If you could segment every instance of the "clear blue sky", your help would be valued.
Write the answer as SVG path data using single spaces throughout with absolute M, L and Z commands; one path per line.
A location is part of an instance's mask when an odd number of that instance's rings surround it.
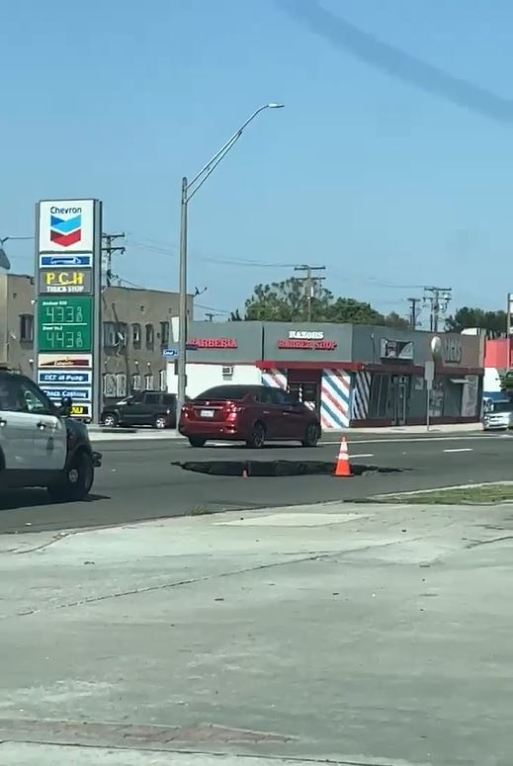
M 269 264 L 307 263 L 327 265 L 326 285 L 337 294 L 369 300 L 381 310 L 407 311 L 405 299 L 422 291 L 397 285 L 440 284 L 454 288 L 454 303 L 502 308 L 507 290 L 512 290 L 513 214 L 513 119 L 488 113 L 488 91 L 505 100 L 512 96 L 510 31 L 513 26 L 513 3 L 501 0 L 325 0 L 308 20 L 301 13 L 304 3 L 287 0 L 101 0 L 57 5 L 37 0 L 4 3 L 0 13 L 1 155 L 0 236 L 33 232 L 33 204 L 39 198 L 96 196 L 105 202 L 104 230 L 127 232 L 127 255 L 116 259 L 115 270 L 132 283 L 176 289 L 179 191 L 181 175 L 192 175 L 256 107 L 269 101 L 284 101 L 287 109 L 264 112 L 194 199 L 190 208 L 190 287 L 209 287 L 197 303 L 227 311 L 241 304 L 256 282 L 285 279 L 292 269 L 215 263 L 219 261 L 256 260 Z M 427 93 L 423 74 L 400 62 L 403 72 L 382 72 L 380 60 L 372 64 L 349 52 L 335 25 L 334 41 L 313 31 L 325 9 L 387 43 L 483 90 L 484 109 L 471 96 L 468 109 L 455 103 L 450 88 L 437 80 Z M 32 266 L 31 243 L 9 243 L 14 270 L 27 272 Z

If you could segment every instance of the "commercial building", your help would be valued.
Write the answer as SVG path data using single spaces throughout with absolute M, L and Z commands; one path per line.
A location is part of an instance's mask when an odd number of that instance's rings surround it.
M 171 292 L 123 287 L 108 287 L 102 293 L 103 383 L 104 399 L 119 398 L 140 389 L 155 389 L 166 390 L 166 364 L 162 352 L 170 343 L 171 323 L 178 315 L 179 295 Z M 34 321 L 36 294 L 33 276 L 0 273 L 0 363 L 34 378 Z M 189 295 L 189 316 L 192 317 L 193 299 Z
M 320 323 L 243 322 L 222 323 L 190 322 L 188 336 L 187 395 L 193 397 L 208 387 L 222 383 L 264 384 L 281 387 L 295 393 L 305 404 L 318 412 L 325 430 L 352 427 L 397 425 L 425 423 L 428 397 L 425 376 L 425 364 L 433 359 L 431 349 L 432 333 L 363 325 Z M 430 415 L 433 423 L 471 422 L 479 419 L 483 372 L 484 338 L 444 332 L 441 336 L 441 348 L 430 398 Z M 169 392 L 177 391 L 176 363 L 170 363 L 167 378 Z

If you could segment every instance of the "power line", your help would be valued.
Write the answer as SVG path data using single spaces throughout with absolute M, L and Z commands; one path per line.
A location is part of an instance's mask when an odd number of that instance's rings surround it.
M 417 305 L 421 303 L 421 298 L 411 297 L 407 299 L 410 305 L 410 313 L 409 317 L 410 327 L 412 330 L 416 330 L 417 324 L 418 314 L 421 313 L 417 309 Z
M 118 252 L 123 255 L 127 249 L 123 246 L 116 246 L 111 243 L 118 239 L 125 239 L 125 233 L 111 234 L 102 233 L 102 253 L 106 253 L 106 266 L 105 270 L 106 278 L 106 286 L 109 287 L 112 285 L 113 272 L 112 274 L 112 257 L 113 253 Z
M 430 304 L 430 331 L 436 333 L 439 329 L 439 324 L 440 316 L 447 312 L 448 305 L 452 297 L 452 288 L 444 288 L 436 286 L 424 286 L 424 303 Z
M 305 291 L 307 314 L 307 321 L 311 321 L 312 317 L 312 301 L 319 283 L 326 278 L 324 277 L 316 277 L 312 275 L 313 272 L 318 271 L 324 271 L 327 266 L 313 266 L 306 264 L 307 265 L 295 266 L 293 271 L 300 272 L 304 272 L 305 276 L 299 279 L 305 283 Z

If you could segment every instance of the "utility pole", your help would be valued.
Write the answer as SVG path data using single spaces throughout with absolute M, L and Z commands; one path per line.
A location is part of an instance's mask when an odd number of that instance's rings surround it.
M 440 315 L 446 313 L 448 305 L 452 296 L 452 288 L 444 288 L 436 286 L 424 286 L 424 303 L 430 303 L 430 331 L 436 333 L 439 329 L 439 323 Z
M 325 266 L 320 266 L 303 265 L 299 266 L 295 266 L 293 271 L 304 272 L 305 276 L 300 278 L 305 284 L 305 292 L 307 311 L 307 321 L 311 322 L 312 316 L 312 298 L 314 297 L 316 289 L 318 283 L 325 279 L 325 277 L 321 277 L 313 276 L 311 272 L 327 270 Z
M 415 330 L 417 326 L 417 319 L 418 315 L 417 306 L 421 301 L 421 298 L 409 297 L 408 301 L 410 305 L 410 315 L 409 319 L 410 323 L 410 329 Z
M 124 239 L 126 233 L 108 234 L 102 233 L 102 253 L 106 253 L 106 267 L 105 271 L 106 275 L 106 286 L 110 287 L 112 283 L 112 257 L 113 253 L 118 252 L 123 255 L 127 249 L 123 246 L 116 246 L 111 243 L 118 239 Z

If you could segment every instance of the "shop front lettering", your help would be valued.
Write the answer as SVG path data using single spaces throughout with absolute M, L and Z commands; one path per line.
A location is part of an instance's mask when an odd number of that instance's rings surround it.
M 336 341 L 328 340 L 288 339 L 278 341 L 277 345 L 279 349 L 298 350 L 330 351 L 334 350 L 338 347 Z
M 232 338 L 198 338 L 187 341 L 187 346 L 198 349 L 234 349 L 238 348 L 237 340 Z
M 448 338 L 445 338 L 443 342 L 443 358 L 445 363 L 460 363 L 462 359 L 462 344 L 460 339 L 455 337 Z
M 324 332 L 320 331 L 305 331 L 291 330 L 288 334 L 289 339 L 302 340 L 322 340 L 324 337 Z

